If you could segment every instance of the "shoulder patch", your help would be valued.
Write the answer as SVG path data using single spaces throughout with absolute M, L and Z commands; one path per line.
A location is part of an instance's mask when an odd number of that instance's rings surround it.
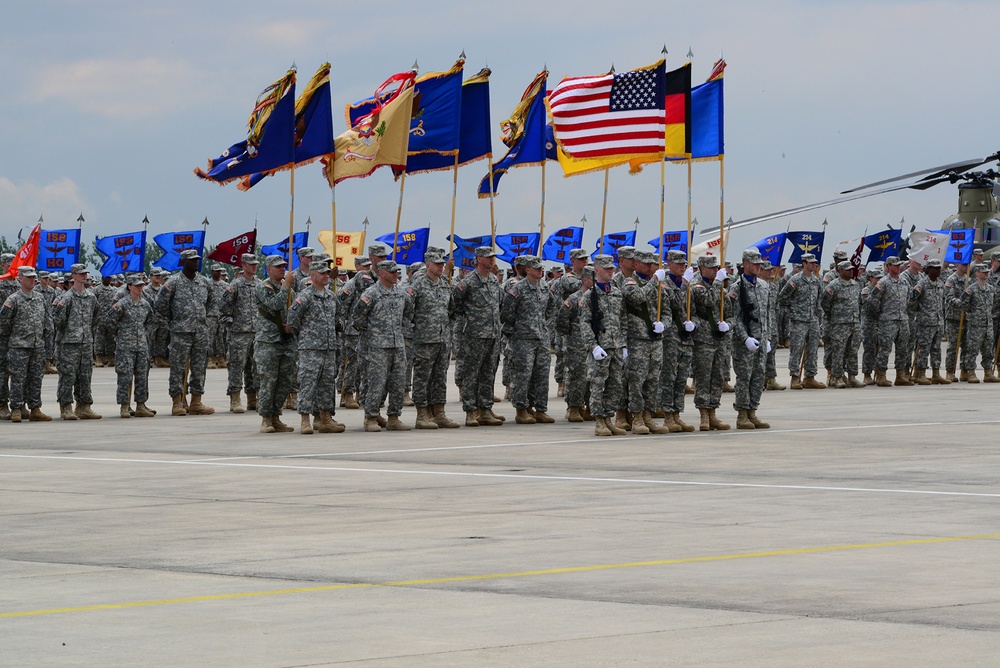
M 456 289 L 463 291 L 467 288 L 464 282 L 461 282 L 457 284 Z
M 507 291 L 509 295 L 513 296 L 517 296 L 517 292 L 514 290 L 512 289 Z
M 626 281 L 626 285 L 637 285 L 637 283 L 634 278 L 630 278 Z
M 572 302 L 571 300 L 567 298 L 564 302 L 564 306 L 568 307 L 572 307 Z
M 372 298 L 365 294 L 362 294 L 360 298 L 361 301 L 366 304 L 370 304 Z
M 416 292 L 413 287 L 408 287 L 407 286 L 406 291 L 411 297 L 415 297 L 416 296 Z

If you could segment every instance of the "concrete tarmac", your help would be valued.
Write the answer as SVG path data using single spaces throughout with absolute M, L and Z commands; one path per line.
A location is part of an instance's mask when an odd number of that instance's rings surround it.
M 503 427 L 364 434 L 361 411 L 337 411 L 347 433 L 301 436 L 297 414 L 284 414 L 295 434 L 260 435 L 258 416 L 229 414 L 225 370 L 209 370 L 205 402 L 217 408 L 214 416 L 170 417 L 166 369 L 151 370 L 152 419 L 120 419 L 114 401 L 114 369 L 95 369 L 94 390 L 100 421 L 0 424 L 0 666 L 329 666 L 677 666 L 996 666 L 1000 661 L 1000 453 L 998 439 L 1000 384 L 766 392 L 759 413 L 771 430 L 597 438 L 592 423 L 569 424 L 551 386 L 552 425 L 515 425 L 509 402 L 496 408 L 509 419 Z M 45 377 L 44 410 L 56 416 L 55 376 Z M 724 395 L 720 417 L 736 426 L 731 395 Z M 449 416 L 464 418 L 452 385 Z M 698 421 L 690 395 L 685 418 Z

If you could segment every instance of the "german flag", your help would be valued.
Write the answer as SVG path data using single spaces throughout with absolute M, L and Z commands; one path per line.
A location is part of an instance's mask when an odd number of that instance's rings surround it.
M 666 107 L 665 158 L 682 158 L 691 153 L 691 81 L 691 64 L 688 63 L 677 69 L 666 73 Z

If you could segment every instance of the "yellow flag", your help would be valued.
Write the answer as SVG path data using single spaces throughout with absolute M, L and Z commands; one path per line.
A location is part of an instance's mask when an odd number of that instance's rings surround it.
M 324 248 L 326 253 L 334 258 L 336 267 L 341 269 L 354 270 L 354 257 L 364 254 L 365 242 L 365 231 L 351 232 L 337 231 L 336 253 L 334 252 L 333 235 L 332 230 L 321 230 L 318 235 L 319 242 Z
M 557 153 L 558 161 L 566 177 L 598 171 L 602 171 L 606 168 L 615 167 L 629 162 L 628 160 L 617 157 L 589 158 L 577 159 L 572 158 L 566 155 L 561 148 L 557 148 Z

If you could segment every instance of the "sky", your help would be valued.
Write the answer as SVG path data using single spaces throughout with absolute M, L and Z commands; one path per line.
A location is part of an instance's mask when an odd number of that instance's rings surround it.
M 209 245 L 257 227 L 259 242 L 272 244 L 288 235 L 291 198 L 288 173 L 276 175 L 246 193 L 201 181 L 191 171 L 246 136 L 246 120 L 259 92 L 295 63 L 302 86 L 323 61 L 330 61 L 335 133 L 344 132 L 343 105 L 370 95 L 385 78 L 418 62 L 421 73 L 448 69 L 464 49 L 466 76 L 490 66 L 494 162 L 505 153 L 499 129 L 536 73 L 547 66 L 550 90 L 562 78 L 638 68 L 655 62 L 666 45 L 668 69 L 682 65 L 691 49 L 694 82 L 704 81 L 721 52 L 727 61 L 723 216 L 736 221 L 832 198 L 847 188 L 1000 150 L 996 116 L 1000 106 L 993 27 L 1000 23 L 998 2 L 777 1 L 733 2 L 485 2 L 445 0 L 375 5 L 337 0 L 273 2 L 147 2 L 37 0 L 5 4 L 0 31 L 0 232 L 9 240 L 44 216 L 45 228 L 73 227 L 83 214 L 84 239 L 138 230 L 147 215 L 150 234 L 196 229 L 207 216 Z M 957 207 L 957 190 L 945 183 L 924 192 L 906 190 L 847 203 L 732 231 L 727 258 L 766 236 L 790 230 L 819 230 L 827 218 L 828 242 L 852 238 L 901 223 L 935 230 Z M 564 178 L 555 163 L 547 165 L 544 210 L 545 234 L 587 219 L 584 246 L 593 250 L 602 222 L 603 173 Z M 629 231 L 639 218 L 638 248 L 659 233 L 660 174 L 655 166 L 633 177 L 623 167 L 610 172 L 605 232 Z M 400 189 L 386 168 L 368 178 L 343 181 L 336 189 L 337 227 L 353 232 L 367 216 L 369 240 L 394 229 Z M 452 174 L 414 174 L 404 185 L 401 229 L 431 226 L 431 243 L 445 247 L 451 215 Z M 523 167 L 504 176 L 496 203 L 497 233 L 538 231 L 542 198 L 540 167 Z M 295 170 L 294 230 L 331 228 L 331 193 L 316 163 Z M 459 170 L 456 229 L 458 236 L 489 234 L 489 204 L 474 193 L 488 166 L 483 160 Z M 692 165 L 692 212 L 701 228 L 720 225 L 720 165 L 711 161 Z M 687 169 L 667 165 L 665 230 L 683 229 L 687 223 Z

